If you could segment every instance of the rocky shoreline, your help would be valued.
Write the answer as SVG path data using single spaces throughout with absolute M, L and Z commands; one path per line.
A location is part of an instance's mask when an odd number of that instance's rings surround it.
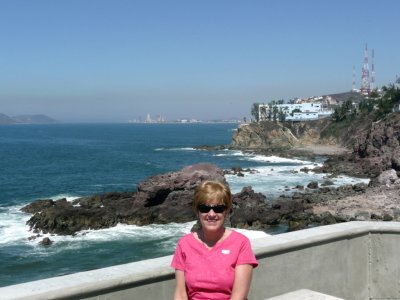
M 265 138 L 276 138 L 277 133 L 270 135 L 258 132 L 255 138 L 248 127 L 244 132 L 245 137 L 241 139 L 239 130 L 229 148 L 244 151 L 256 152 L 265 155 L 277 155 L 287 157 L 313 158 L 323 156 L 327 158 L 323 166 L 313 169 L 314 172 L 329 173 L 331 177 L 343 174 L 371 179 L 369 184 L 346 185 L 336 188 L 328 185 L 320 186 L 316 183 L 310 182 L 306 187 L 298 186 L 291 196 L 281 196 L 271 201 L 266 201 L 266 197 L 260 193 L 255 193 L 251 187 L 246 187 L 240 192 L 233 195 L 234 206 L 229 221 L 229 226 L 240 228 L 263 230 L 282 224 L 288 227 L 289 231 L 315 226 L 358 220 L 400 221 L 400 215 L 400 133 L 400 114 L 395 114 L 383 122 L 373 125 L 367 132 L 362 132 L 351 150 L 340 144 L 332 144 L 332 140 L 325 144 L 319 142 L 311 143 L 309 134 L 305 140 L 285 132 L 285 144 L 293 136 L 297 143 L 290 146 L 264 140 L 264 147 L 260 147 L 261 135 Z M 72 235 L 81 230 L 98 229 L 114 226 L 119 223 L 145 225 L 154 223 L 163 224 L 174 222 L 188 222 L 196 219 L 191 206 L 194 190 L 201 180 L 211 179 L 226 182 L 224 176 L 227 172 L 241 176 L 253 170 L 244 170 L 238 167 L 227 170 L 222 170 L 213 165 L 205 163 L 189 166 L 179 171 L 153 176 L 140 183 L 134 192 L 116 192 L 80 198 L 72 202 L 63 199 L 56 201 L 49 199 L 36 200 L 21 210 L 32 215 L 27 223 L 33 232 Z M 224 146 L 212 147 L 199 145 L 198 149 L 211 150 L 226 148 Z M 257 147 L 245 147 L 239 142 L 244 140 L 251 144 L 257 144 Z M 253 142 L 248 138 L 253 135 Z M 315 136 L 314 128 L 311 135 Z M 255 125 L 256 131 L 260 128 Z
M 286 128 L 284 125 L 258 124 L 246 126 L 241 130 L 239 129 L 233 139 L 233 146 L 266 155 L 271 155 L 278 149 L 282 156 L 294 157 L 298 156 L 311 158 L 322 155 L 328 158 L 324 163 L 322 167 L 314 168 L 314 172 L 328 173 L 332 176 L 343 174 L 356 177 L 369 178 L 371 182 L 367 185 L 344 186 L 334 189 L 327 187 L 320 187 L 293 194 L 290 201 L 299 202 L 304 206 L 304 211 L 289 216 L 288 221 L 290 230 L 300 229 L 314 224 L 319 225 L 356 220 L 368 220 L 399 221 L 400 201 L 400 112 L 395 112 L 389 114 L 382 120 L 365 125 L 354 131 L 348 131 L 337 137 L 322 137 L 318 128 L 325 128 L 330 121 L 322 120 L 305 124 L 289 124 Z
M 139 184 L 136 192 L 115 192 L 79 198 L 70 203 L 65 199 L 54 201 L 50 199 L 37 200 L 22 208 L 24 212 L 34 214 L 27 223 L 35 234 L 46 233 L 66 235 L 73 235 L 82 230 L 105 228 L 115 226 L 119 223 L 145 225 L 154 223 L 163 224 L 174 222 L 188 222 L 197 219 L 191 207 L 194 190 L 200 181 L 208 179 L 225 181 L 224 175 L 228 172 L 241 176 L 253 170 L 243 170 L 239 168 L 224 171 L 211 164 L 191 165 L 179 171 L 151 177 Z M 400 181 L 395 170 L 384 172 L 368 184 L 343 185 L 337 188 L 326 185 L 320 186 L 315 182 L 310 182 L 306 187 L 300 186 L 292 187 L 297 190 L 290 196 L 281 196 L 269 203 L 263 194 L 254 192 L 251 187 L 246 187 L 240 192 L 233 195 L 234 204 L 228 225 L 232 227 L 259 230 L 265 230 L 278 225 L 286 225 L 289 231 L 303 229 L 309 227 L 356 220 L 380 220 L 387 221 L 400 219 Z

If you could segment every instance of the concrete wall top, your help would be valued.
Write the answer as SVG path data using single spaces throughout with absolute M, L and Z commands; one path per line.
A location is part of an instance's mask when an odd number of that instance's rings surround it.
M 321 226 L 282 234 L 274 235 L 262 238 L 258 238 L 251 241 L 253 249 L 256 255 L 269 254 L 271 253 L 285 251 L 292 248 L 321 243 L 343 238 L 362 235 L 369 233 L 380 232 L 396 232 L 400 233 L 400 222 L 386 222 L 364 221 L 355 221 L 325 226 Z
M 103 290 L 112 289 L 128 285 L 139 285 L 143 282 L 162 280 L 165 278 L 172 278 L 174 275 L 174 271 L 170 266 L 172 255 L 159 258 L 146 260 L 89 271 L 83 272 L 4 287 L 0 289 L 1 299 L 56 299 L 64 297 L 68 297 L 74 294 L 89 293 L 94 290 Z M 319 227 L 271 236 L 252 239 L 251 241 L 253 249 L 257 257 L 260 257 L 278 252 L 287 251 L 297 247 L 312 246 L 312 245 L 366 234 L 375 232 L 384 233 L 400 233 L 400 222 L 351 222 Z

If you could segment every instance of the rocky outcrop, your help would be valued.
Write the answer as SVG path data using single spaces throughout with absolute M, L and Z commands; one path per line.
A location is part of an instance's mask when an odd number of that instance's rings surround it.
M 321 132 L 327 125 L 331 123 L 331 119 L 322 119 L 318 120 L 303 122 L 280 122 L 266 121 L 244 125 L 238 128 L 232 138 L 231 146 L 235 148 L 246 149 L 268 149 L 277 151 L 290 149 L 295 146 L 306 146 L 314 144 L 320 144 L 337 145 L 335 138 L 321 139 Z
M 209 179 L 225 182 L 224 171 L 211 164 L 197 164 L 185 168 L 179 171 L 153 176 L 140 183 L 135 192 L 115 192 L 80 198 L 69 203 L 65 198 L 55 201 L 48 199 L 34 201 L 20 210 L 34 214 L 27 223 L 34 232 L 52 233 L 70 235 L 82 230 L 107 228 L 122 223 L 140 225 L 145 225 L 154 223 L 163 224 L 173 222 L 187 222 L 197 219 L 192 209 L 192 202 L 195 189 L 201 181 Z M 281 216 L 277 211 L 271 212 L 271 207 L 267 205 L 265 198 L 262 194 L 253 192 L 252 188 L 248 187 L 233 196 L 234 206 L 230 221 L 232 226 L 242 228 L 264 228 L 278 223 Z
M 358 136 L 357 142 L 354 146 L 354 153 L 353 158 L 357 164 L 359 164 L 365 169 L 373 169 L 376 175 L 386 170 L 393 169 L 400 172 L 400 113 L 391 113 L 384 119 L 378 122 L 373 123 L 371 129 L 363 133 Z
M 263 194 L 254 192 L 251 187 L 244 187 L 240 193 L 233 195 L 233 211 L 230 218 L 231 225 L 234 227 L 245 228 L 262 228 L 266 225 L 272 225 L 276 224 L 276 220 L 279 216 L 271 216 L 269 213 L 266 198 Z
M 126 220 L 128 224 L 144 225 L 154 223 L 186 222 L 194 220 L 194 216 L 191 205 L 195 188 L 198 186 L 201 181 L 208 180 L 215 180 L 225 182 L 222 170 L 215 166 L 210 164 L 198 164 L 186 167 L 180 171 L 153 176 L 138 185 L 134 201 L 133 212 Z
M 359 176 L 373 178 L 378 176 L 384 171 L 392 169 L 400 174 L 400 113 L 390 113 L 386 118 L 372 124 L 368 127 L 366 127 L 359 131 L 353 133 L 354 137 L 353 151 L 348 154 L 333 156 L 326 160 L 323 167 L 315 169 L 315 171 L 338 174 L 342 173 L 354 176 Z
M 45 233 L 73 234 L 80 230 L 108 228 L 119 223 L 142 225 L 157 223 L 162 224 L 172 222 L 186 222 L 196 219 L 191 207 L 195 187 L 202 181 L 209 179 L 225 182 L 222 170 L 211 164 L 197 164 L 185 168 L 177 172 L 172 172 L 151 177 L 139 184 L 135 192 L 115 192 L 80 198 L 71 202 L 61 199 L 57 201 L 49 200 L 38 200 L 24 207 L 22 211 L 34 214 L 27 223 L 35 231 L 41 231 Z
M 48 199 L 35 201 L 21 210 L 34 214 L 28 222 L 31 228 L 36 232 L 63 234 L 74 234 L 80 230 L 105 228 L 113 226 L 119 223 L 143 225 L 154 223 L 185 222 L 197 219 L 191 208 L 194 190 L 199 182 L 206 179 L 220 180 L 224 181 L 222 170 L 212 165 L 202 164 L 187 167 L 180 171 L 168 173 L 151 177 L 140 184 L 135 192 L 111 193 L 76 199 L 73 203 L 63 199 L 56 201 Z M 335 188 L 326 184 L 319 186 L 311 181 L 306 188 L 298 186 L 298 191 L 289 196 L 282 196 L 270 202 L 263 194 L 254 192 L 251 187 L 244 187 L 242 191 L 233 195 L 233 208 L 229 218 L 229 225 L 236 228 L 241 228 L 263 230 L 278 225 L 284 224 L 288 226 L 288 230 L 297 230 L 306 228 L 310 226 L 323 225 L 356 220 L 400 220 L 400 180 L 394 170 L 384 172 L 368 185 L 364 184 L 347 185 Z
M 273 122 L 262 122 L 258 123 L 253 123 L 239 127 L 233 135 L 232 140 L 232 146 L 238 148 L 254 149 L 267 148 L 271 149 L 288 148 L 292 147 L 297 142 L 295 137 L 280 124 Z
M 386 221 L 400 221 L 400 180 L 394 170 L 389 170 L 384 172 L 379 176 L 371 181 L 369 185 L 361 183 L 353 185 L 346 185 L 335 188 L 331 186 L 322 186 L 317 189 L 308 188 L 304 190 L 294 193 L 290 196 L 282 196 L 277 199 L 272 206 L 282 205 L 290 205 L 290 209 L 285 212 L 281 209 L 279 223 L 284 223 L 288 225 L 288 230 L 295 230 L 302 229 L 312 226 L 333 224 L 341 222 L 373 220 Z
M 326 198 L 322 201 L 319 201 L 313 205 L 312 211 L 314 216 L 319 217 L 325 215 L 330 215 L 336 222 L 351 221 L 356 220 L 361 221 L 365 220 L 400 221 L 400 180 L 394 170 L 387 170 L 371 181 L 368 187 L 362 186 L 354 186 L 351 192 L 344 193 L 331 197 Z
M 279 199 L 272 202 L 266 202 L 265 196 L 260 193 L 255 193 L 250 187 L 246 187 L 242 189 L 242 191 L 233 197 L 234 210 L 230 219 L 233 227 L 257 229 L 265 229 L 280 224 L 288 224 L 294 215 L 309 216 L 310 215 L 307 211 L 310 207 L 308 203 L 290 199 Z
M 27 223 L 34 232 L 51 233 L 65 235 L 72 235 L 81 230 L 106 228 L 114 226 L 120 223 L 140 225 L 145 225 L 154 223 L 163 224 L 173 222 L 186 222 L 196 220 L 196 216 L 192 209 L 192 202 L 195 189 L 201 181 L 209 179 L 225 182 L 224 171 L 211 164 L 200 164 L 187 167 L 179 171 L 153 176 L 140 183 L 135 192 L 114 192 L 80 198 L 70 202 L 64 198 L 56 201 L 49 199 L 37 200 L 21 209 L 24 212 L 34 214 Z M 293 219 L 293 215 L 304 215 L 304 211 L 310 208 L 307 201 L 280 199 L 272 203 L 268 202 L 263 194 L 254 192 L 251 187 L 244 187 L 242 191 L 233 195 L 233 207 L 227 223 L 231 226 L 237 228 L 255 229 L 262 230 L 282 223 L 286 223 Z

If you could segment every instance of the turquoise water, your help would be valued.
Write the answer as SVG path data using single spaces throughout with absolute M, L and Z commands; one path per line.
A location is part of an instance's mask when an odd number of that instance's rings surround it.
M 143 226 L 119 225 L 110 229 L 82 232 L 73 237 L 49 236 L 55 242 L 49 248 L 39 245 L 41 238 L 30 241 L 29 237 L 33 235 L 25 224 L 30 216 L 19 211 L 21 207 L 34 200 L 47 198 L 58 199 L 64 197 L 71 200 L 77 197 L 111 191 L 133 191 L 139 182 L 153 175 L 178 170 L 185 166 L 201 162 L 210 162 L 224 169 L 239 166 L 256 170 L 254 174 L 248 174 L 244 177 L 226 176 L 233 192 L 239 192 L 243 186 L 251 185 L 257 191 L 272 197 L 286 191 L 285 187 L 305 183 L 312 180 L 323 181 L 322 175 L 292 172 L 306 166 L 311 167 L 316 163 L 297 159 L 284 159 L 277 157 L 265 157 L 233 151 L 202 151 L 192 148 L 201 145 L 225 145 L 230 143 L 235 124 L 56 124 L 52 125 L 22 125 L 0 126 L 0 270 L 0 287 L 23 282 L 172 254 L 178 238 L 190 230 L 193 223 Z M 340 178 L 338 184 L 346 181 L 353 182 L 352 178 Z

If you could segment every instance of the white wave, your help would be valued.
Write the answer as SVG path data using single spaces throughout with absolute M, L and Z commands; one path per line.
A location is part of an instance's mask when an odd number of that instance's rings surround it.
M 80 198 L 80 196 L 73 196 L 69 194 L 58 194 L 56 195 L 52 196 L 49 198 L 55 201 L 58 200 L 65 198 L 68 202 L 71 202 L 76 199 Z
M 353 185 L 359 183 L 363 183 L 368 184 L 370 180 L 371 179 L 365 178 L 357 178 L 345 175 L 343 175 L 333 178 L 328 179 L 334 182 L 334 186 L 339 186 L 348 184 L 352 184 Z
M 270 236 L 270 234 L 268 234 L 263 231 L 250 230 L 235 228 L 231 228 L 234 230 L 241 233 L 247 237 L 251 240 L 258 238 L 262 238 L 268 236 Z
M 264 162 L 271 163 L 289 163 L 304 164 L 308 164 L 312 163 L 312 162 L 305 160 L 295 159 L 285 158 L 277 156 L 273 156 L 253 155 L 248 155 L 247 158 L 252 161 Z
M 0 245 L 11 244 L 20 242 L 26 239 L 33 234 L 29 232 L 29 228 L 26 224 L 30 217 L 31 216 L 20 211 L 21 206 L 14 206 L 12 207 L 3 208 L 0 212 Z
M 190 232 L 190 230 L 195 223 L 196 222 L 190 222 L 186 223 L 180 223 L 158 224 L 154 224 L 143 226 L 132 225 L 122 224 L 117 224 L 117 226 L 104 229 L 96 230 L 91 230 L 79 232 L 73 239 L 80 239 L 100 241 L 120 240 L 125 238 L 136 239 L 143 241 L 145 239 L 155 239 L 178 236 L 182 236 L 186 233 Z
M 312 169 L 318 166 L 322 166 L 322 162 L 315 162 L 307 160 L 284 158 L 277 156 L 265 156 L 252 153 L 245 153 L 238 151 L 235 152 L 231 151 L 229 152 L 216 154 L 223 156 L 242 156 L 244 160 L 251 162 L 258 162 L 262 166 L 254 167 L 249 167 L 255 172 L 244 172 L 244 177 L 239 177 L 235 175 L 224 175 L 231 188 L 232 192 L 236 193 L 241 191 L 243 187 L 251 186 L 255 192 L 260 192 L 264 194 L 269 198 L 273 198 L 282 194 L 288 195 L 294 191 L 297 185 L 301 185 L 305 186 L 311 181 L 316 181 L 320 184 L 326 181 L 327 174 L 322 174 L 314 173 Z M 331 179 L 334 187 L 346 184 L 353 184 L 361 182 L 368 182 L 368 180 L 360 179 L 347 176 L 343 176 Z M 300 171 L 305 168 L 311 170 L 306 172 Z M 243 168 L 249 168 L 245 164 Z
M 195 151 L 199 150 L 191 147 L 184 147 L 182 148 L 171 148 L 171 150 L 176 151 Z
M 30 219 L 32 215 L 19 211 L 25 205 L 19 205 L 17 206 L 3 207 L 0 211 L 0 245 L 20 243 L 23 242 L 28 242 L 28 238 L 37 235 L 29 230 L 29 226 L 25 223 Z M 58 194 L 50 197 L 42 197 L 42 199 L 51 199 L 55 201 L 64 198 L 70 202 L 80 197 L 67 194 Z
M 315 173 L 311 171 L 307 173 L 299 170 L 305 167 L 311 168 L 315 167 L 313 163 L 312 165 L 290 166 L 277 166 L 261 167 L 255 168 L 255 172 L 245 173 L 243 177 L 227 174 L 225 177 L 229 184 L 233 193 L 236 193 L 241 191 L 243 187 L 251 186 L 255 192 L 260 192 L 267 196 L 267 198 L 272 198 L 283 194 L 287 195 L 294 191 L 297 185 L 301 185 L 306 186 L 311 181 L 315 181 L 321 184 L 325 182 L 330 174 L 325 174 Z M 328 179 L 333 182 L 333 187 L 337 187 L 345 184 L 368 183 L 369 179 L 363 179 L 346 176 L 335 177 Z
M 213 156 L 223 157 L 230 156 L 241 157 L 246 160 L 251 161 L 264 163 L 275 164 L 282 164 L 282 163 L 307 165 L 314 164 L 311 161 L 292 158 L 287 158 L 276 156 L 268 156 L 251 153 L 246 153 L 241 151 L 233 150 L 227 150 L 222 153 L 213 154 L 215 155 Z
M 185 223 L 155 224 L 144 226 L 140 226 L 123 224 L 119 224 L 114 227 L 104 229 L 79 231 L 75 236 L 68 236 L 48 234 L 41 234 L 37 239 L 29 241 L 25 240 L 27 242 L 34 248 L 37 253 L 41 253 L 45 250 L 40 246 L 39 241 L 48 236 L 57 247 L 52 247 L 47 249 L 47 254 L 84 248 L 94 244 L 99 243 L 118 241 L 124 241 L 128 240 L 132 242 L 138 242 L 153 241 L 163 239 L 160 242 L 160 248 L 167 249 L 173 249 L 178 239 L 185 234 L 189 232 L 196 221 Z
M 218 157 L 226 157 L 230 156 L 239 157 L 245 157 L 244 153 L 240 151 L 230 150 L 222 150 L 215 154 L 213 154 L 213 156 Z
M 221 157 L 232 156 L 230 154 L 222 153 L 217 153 L 219 154 L 214 154 L 213 156 L 217 157 Z
M 74 236 L 42 235 L 39 240 L 45 237 L 49 237 L 58 247 L 44 248 L 40 246 L 37 240 L 29 242 L 37 255 L 47 255 L 68 250 L 72 250 L 84 248 L 91 244 L 118 241 L 124 241 L 128 240 L 132 242 L 136 242 L 157 241 L 158 249 L 164 249 L 173 250 L 179 238 L 190 232 L 196 221 L 184 223 L 156 224 L 142 226 L 119 224 L 114 227 L 98 230 L 89 230 L 80 232 Z M 268 234 L 262 231 L 249 230 L 233 228 L 235 230 L 242 233 L 250 239 L 254 239 L 268 236 Z
M 183 147 L 181 148 L 156 148 L 153 150 L 158 151 L 196 151 L 198 150 L 192 147 Z

